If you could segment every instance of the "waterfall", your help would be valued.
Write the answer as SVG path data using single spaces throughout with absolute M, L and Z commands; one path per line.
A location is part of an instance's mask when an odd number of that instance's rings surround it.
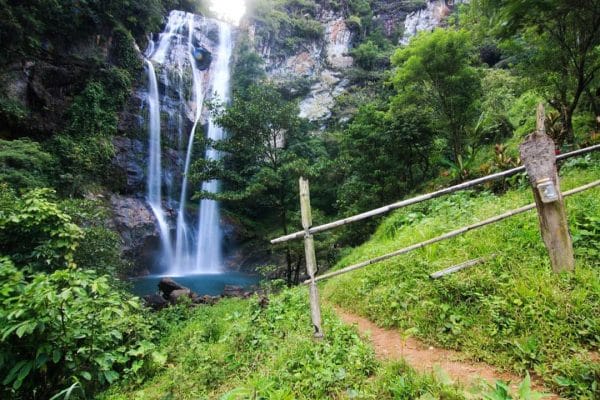
M 200 204 L 200 209 L 195 269 L 197 271 L 205 270 L 212 272 L 218 271 L 222 265 L 221 244 L 222 234 L 220 226 L 220 220 L 219 205 L 215 200 L 203 199 Z M 227 102 L 230 88 L 230 78 L 229 63 L 232 51 L 231 31 L 229 26 L 224 23 L 219 23 L 219 44 L 216 63 L 212 81 L 212 89 L 215 94 L 222 102 Z M 224 139 L 224 131 L 209 118 L 208 138 L 214 141 Z M 218 190 L 218 181 L 212 180 L 203 183 L 201 190 L 215 194 Z M 210 147 L 206 150 L 205 159 L 212 160 L 218 160 L 220 156 L 218 151 Z
M 147 201 L 151 208 L 156 218 L 159 228 L 159 232 L 164 253 L 166 260 L 171 260 L 171 245 L 169 229 L 162 206 L 161 185 L 161 140 L 160 119 L 159 98 L 158 87 L 155 70 L 153 65 L 150 61 L 146 60 L 149 86 L 148 94 L 149 112 L 149 122 L 148 126 L 149 140 L 149 153 L 147 183 Z
M 187 212 L 190 192 L 188 176 L 193 159 L 195 135 L 200 132 L 204 98 L 209 89 L 223 101 L 227 100 L 229 89 L 229 64 L 232 50 L 231 29 L 228 24 L 177 10 L 171 12 L 164 30 L 155 42 L 151 41 L 146 51 L 148 76 L 149 141 L 147 199 L 159 226 L 165 272 L 171 275 L 185 275 L 193 273 L 218 272 L 222 266 L 221 245 L 222 238 L 218 204 L 214 201 L 201 201 L 197 220 Z M 208 136 L 214 140 L 223 139 L 224 132 L 209 119 Z M 163 200 L 169 210 L 169 214 L 174 214 L 174 239 L 170 231 L 163 205 Z M 203 184 L 201 189 L 215 193 L 218 189 L 218 183 L 211 181 Z M 204 58 L 212 47 L 216 59 L 209 68 Z M 218 159 L 219 155 L 214 149 L 206 149 L 205 158 Z M 217 28 L 219 41 L 215 44 L 209 33 L 210 28 Z M 162 97 L 159 97 L 155 66 L 160 75 Z M 161 195 L 161 185 L 166 187 L 166 199 Z M 161 135 L 168 144 L 161 150 Z M 161 127 L 161 113 L 167 118 Z M 161 158 L 166 161 L 161 167 Z

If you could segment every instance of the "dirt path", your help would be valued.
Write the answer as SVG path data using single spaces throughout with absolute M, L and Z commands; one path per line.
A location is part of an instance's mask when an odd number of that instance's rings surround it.
M 413 338 L 409 338 L 403 343 L 402 337 L 398 331 L 381 328 L 365 318 L 351 314 L 335 306 L 336 314 L 347 324 L 356 324 L 361 335 L 368 334 L 373 345 L 377 357 L 382 360 L 396 360 L 404 358 L 412 367 L 421 372 L 431 373 L 435 366 L 439 366 L 456 382 L 468 388 L 475 385 L 483 379 L 493 385 L 496 380 L 510 381 L 512 389 L 516 389 L 518 383 L 522 381 L 522 377 L 509 373 L 501 372 L 486 363 L 467 361 L 459 352 L 431 347 Z M 535 390 L 546 393 L 550 393 L 538 380 L 532 377 L 532 385 Z M 552 395 L 544 399 L 560 399 L 557 395 Z

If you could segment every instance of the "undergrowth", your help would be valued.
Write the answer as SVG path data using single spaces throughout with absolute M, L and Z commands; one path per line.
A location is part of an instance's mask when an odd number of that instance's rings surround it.
M 551 270 L 546 250 L 541 240 L 535 210 L 501 222 L 328 281 L 324 287 L 324 296 L 335 304 L 367 317 L 382 326 L 414 330 L 419 338 L 429 343 L 462 351 L 472 358 L 523 374 L 525 370 L 540 375 L 550 387 L 566 397 L 582 399 L 600 398 L 600 365 L 597 354 L 600 344 L 600 196 L 597 188 L 566 198 L 568 217 L 575 244 L 576 272 L 571 274 L 554 274 Z M 368 242 L 348 253 L 335 268 L 339 268 L 410 245 L 531 202 L 531 191 L 525 184 L 500 196 L 487 192 L 466 191 L 400 210 L 388 217 Z M 589 156 L 563 166 L 561 189 L 566 190 L 600 178 L 600 160 Z M 429 279 L 430 273 L 476 257 L 491 257 L 485 263 L 435 281 Z
M 356 328 L 342 324 L 329 307 L 324 309 L 324 323 L 327 328 L 327 336 L 321 341 L 315 341 L 312 337 L 306 288 L 296 288 L 272 297 L 267 307 L 256 298 L 249 300 L 227 299 L 212 307 L 201 307 L 188 312 L 178 308 L 166 310 L 168 323 L 164 325 L 165 335 L 158 350 L 167 356 L 162 368 L 148 372 L 145 382 L 131 381 L 127 384 L 112 388 L 99 398 L 106 400 L 171 399 L 334 399 L 343 398 L 378 399 L 415 399 L 422 398 L 465 399 L 459 388 L 432 375 L 420 375 L 402 362 L 381 365 L 376 361 L 371 347 L 359 337 Z

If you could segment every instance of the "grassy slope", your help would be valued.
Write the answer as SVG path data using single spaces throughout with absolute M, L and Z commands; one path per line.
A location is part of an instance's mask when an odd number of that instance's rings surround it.
M 600 368 L 597 357 L 600 343 L 600 216 L 600 190 L 598 188 L 567 198 L 568 215 L 576 246 L 577 264 L 575 275 L 555 275 L 551 271 L 545 249 L 539 235 L 536 215 L 533 211 L 353 273 L 334 278 L 324 285 L 324 297 L 349 310 L 366 316 L 380 325 L 405 329 L 416 327 L 420 338 L 431 343 L 463 351 L 472 358 L 484 360 L 492 364 L 515 371 L 533 370 L 563 394 L 575 398 L 600 398 Z M 502 196 L 485 193 L 464 192 L 398 211 L 386 219 L 368 242 L 350 252 L 336 267 L 341 267 L 379 255 L 532 202 L 531 190 L 523 186 Z M 574 161 L 562 168 L 562 189 L 566 190 L 600 178 L 600 158 L 596 157 L 584 162 Z M 472 258 L 493 254 L 496 258 L 472 269 L 435 281 L 428 280 L 429 273 Z M 595 227 L 596 234 L 577 240 L 583 234 L 586 223 Z
M 200 307 L 190 312 L 182 322 L 168 329 L 160 349 L 168 357 L 163 366 L 151 371 L 141 371 L 146 381 L 114 387 L 99 398 L 112 400 L 193 399 L 324 399 L 333 398 L 394 399 L 441 398 L 450 400 L 466 399 L 460 390 L 450 384 L 444 385 L 431 376 L 418 375 L 403 363 L 381 365 L 375 360 L 373 350 L 360 339 L 354 327 L 344 326 L 328 308 L 324 314 L 327 333 L 326 339 L 318 343 L 312 339 L 305 288 L 297 288 L 272 297 L 268 308 L 262 308 L 256 298 L 249 300 L 225 300 L 213 307 Z M 180 308 L 167 311 L 172 315 L 184 310 Z

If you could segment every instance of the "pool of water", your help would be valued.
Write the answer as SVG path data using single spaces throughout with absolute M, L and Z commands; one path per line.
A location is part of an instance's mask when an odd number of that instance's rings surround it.
M 257 275 L 250 275 L 238 272 L 229 272 L 220 274 L 202 274 L 172 277 L 172 279 L 181 285 L 191 289 L 199 295 L 209 295 L 214 296 L 222 294 L 225 285 L 233 285 L 248 288 L 258 283 L 259 279 Z M 150 275 L 145 277 L 133 278 L 131 280 L 133 293 L 140 296 L 157 293 L 159 281 L 164 277 L 170 277 L 167 275 Z

